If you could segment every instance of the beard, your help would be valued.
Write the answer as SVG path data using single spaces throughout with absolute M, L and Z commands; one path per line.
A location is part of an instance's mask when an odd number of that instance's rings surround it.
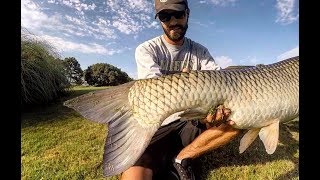
M 188 22 L 184 25 L 186 26 L 179 25 L 169 26 L 167 29 L 162 26 L 163 29 L 165 33 L 170 40 L 174 42 L 177 42 L 184 38 L 185 35 L 188 28 Z M 176 29 L 174 28 L 179 28 L 179 29 L 174 30 Z M 180 29 L 180 32 L 176 30 L 179 30 Z

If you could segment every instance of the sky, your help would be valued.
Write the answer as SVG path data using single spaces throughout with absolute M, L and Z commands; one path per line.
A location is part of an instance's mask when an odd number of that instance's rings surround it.
M 138 45 L 163 33 L 159 20 L 154 18 L 155 13 L 153 0 L 32 0 L 21 0 L 21 26 L 37 37 L 46 41 L 55 48 L 62 59 L 68 57 L 75 57 L 83 70 L 96 63 L 106 63 L 116 66 L 133 78 L 137 79 L 137 70 L 134 53 Z M 189 0 L 190 15 L 189 20 L 189 27 L 186 34 L 187 37 L 205 46 L 218 64 L 223 68 L 233 65 L 245 65 L 270 64 L 291 57 L 299 55 L 299 0 L 293 0 Z

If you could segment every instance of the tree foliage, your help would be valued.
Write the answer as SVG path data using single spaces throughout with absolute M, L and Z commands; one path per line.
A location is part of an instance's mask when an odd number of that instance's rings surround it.
M 84 73 L 84 78 L 87 82 L 89 85 L 98 86 L 113 86 L 125 83 L 133 80 L 133 79 L 129 77 L 126 73 L 122 71 L 118 68 L 114 66 L 107 63 L 99 63 L 92 65 L 87 68 Z
M 67 77 L 70 83 L 78 84 L 78 85 L 82 84 L 83 71 L 80 66 L 79 62 L 73 57 L 68 57 L 64 59 L 63 62 Z

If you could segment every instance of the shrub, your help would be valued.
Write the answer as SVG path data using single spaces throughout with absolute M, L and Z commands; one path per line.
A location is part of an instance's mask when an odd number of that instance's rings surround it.
M 62 62 L 59 58 L 56 57 L 57 55 L 52 47 L 46 42 L 37 40 L 38 38 L 33 35 L 22 32 L 21 45 L 21 83 L 22 105 L 47 104 L 66 94 L 70 85 L 66 77 Z

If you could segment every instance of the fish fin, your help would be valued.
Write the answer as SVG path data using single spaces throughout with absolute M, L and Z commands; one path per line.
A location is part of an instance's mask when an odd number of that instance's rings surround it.
M 277 145 L 278 145 L 279 131 L 279 119 L 271 124 L 260 129 L 259 136 L 263 143 L 265 147 L 267 153 L 269 154 L 273 154 L 276 149 Z
M 260 128 L 256 129 L 251 129 L 244 135 L 240 141 L 239 152 L 240 154 L 244 152 L 251 144 L 256 138 L 257 137 L 260 130 Z
M 199 108 L 195 108 L 197 109 L 189 109 L 182 111 L 177 112 L 169 116 L 162 122 L 161 126 L 164 126 L 179 119 L 183 121 L 191 120 L 204 119 L 206 116 L 205 111 Z
M 139 122 L 133 116 L 128 100 L 128 93 L 134 81 L 125 84 L 98 91 L 88 93 L 72 99 L 65 102 L 64 105 L 77 111 L 85 118 L 95 122 L 108 124 L 108 132 L 105 144 L 103 158 L 103 175 L 108 176 L 116 175 L 126 170 L 134 164 L 144 151 L 148 145 L 156 131 L 159 125 L 154 125 L 150 127 L 145 127 L 139 124 Z
M 161 126 L 164 126 L 179 119 L 180 119 L 180 115 L 185 112 L 183 111 L 179 111 L 181 112 L 177 112 L 173 114 L 168 117 L 162 122 Z
M 98 123 L 106 123 L 112 120 L 127 111 L 128 103 L 128 94 L 129 90 L 135 81 L 131 81 L 131 82 L 117 86 L 111 87 L 107 89 L 101 90 L 96 91 L 85 94 L 64 102 L 64 105 L 75 110 L 81 114 L 85 118 Z
M 127 112 L 115 119 L 110 122 L 108 128 L 108 133 L 104 149 L 103 162 L 103 172 L 104 176 L 111 176 L 119 174 L 123 172 L 133 165 L 138 159 L 142 154 L 150 142 L 158 127 L 154 126 L 146 128 L 140 125 L 136 119 L 132 115 L 131 111 L 127 111 Z

